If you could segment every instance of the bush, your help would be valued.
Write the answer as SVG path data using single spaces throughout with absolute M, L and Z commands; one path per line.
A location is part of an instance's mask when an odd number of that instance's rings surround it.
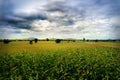
M 55 41 L 56 43 L 60 43 L 61 41 L 61 39 L 56 39 Z
M 38 41 L 38 39 L 36 38 L 34 40 L 36 44 Z
M 4 44 L 8 44 L 10 41 L 11 40 L 5 39 L 3 41 Z
M 31 39 L 29 42 L 29 44 L 32 44 L 33 43 Z
M 46 40 L 47 41 L 49 41 L 48 37 Z

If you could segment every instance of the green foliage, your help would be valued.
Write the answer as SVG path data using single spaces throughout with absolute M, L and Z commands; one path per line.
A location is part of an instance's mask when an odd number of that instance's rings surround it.
M 48 37 L 47 39 L 46 37 L 46 41 L 49 41 Z
M 5 39 L 3 41 L 4 44 L 8 44 L 10 41 L 11 40 Z
M 60 43 L 61 41 L 61 39 L 56 39 L 55 41 L 56 43 Z
M 30 39 L 29 44 L 33 44 L 33 41 L 31 40 Z
M 42 52 L 37 52 L 33 53 L 27 52 L 18 53 L 3 55 L 5 56 L 0 56 L 0 80 L 86 80 L 103 80 L 119 80 L 120 78 L 120 74 L 119 76 L 120 70 L 120 53 L 119 55 L 120 50 L 119 48 L 103 47 L 98 47 L 94 48 L 85 48 L 81 49 L 77 48 L 73 49 L 67 49 L 63 50 L 49 51 L 49 50 Z
M 36 38 L 34 40 L 36 44 L 38 41 L 38 39 Z

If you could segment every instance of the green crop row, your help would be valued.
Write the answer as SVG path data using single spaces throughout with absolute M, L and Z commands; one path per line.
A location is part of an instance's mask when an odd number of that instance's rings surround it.
M 73 49 L 59 50 L 53 51 L 47 50 L 49 51 L 31 53 L 29 52 L 20 52 L 12 54 L 13 55 L 7 54 L 3 56 L 0 56 L 0 80 L 99 80 L 119 80 L 120 78 L 120 55 L 119 53 L 120 51 L 118 48 L 113 48 L 101 47 L 97 48 L 97 47 L 95 48 L 77 49 Z

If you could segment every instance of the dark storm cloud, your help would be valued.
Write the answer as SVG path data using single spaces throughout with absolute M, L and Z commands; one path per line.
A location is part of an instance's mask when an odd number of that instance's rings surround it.
M 103 7 L 107 5 L 108 6 L 107 11 L 106 13 L 108 14 L 106 16 L 110 17 L 113 16 L 118 16 L 119 15 L 120 17 L 120 9 L 119 11 L 120 5 L 120 0 L 96 0 L 95 2 L 98 6 L 99 7 L 103 6 Z
M 7 23 L 8 21 L 8 24 L 12 25 L 17 28 L 30 29 L 31 29 L 31 26 L 29 25 L 32 21 L 37 20 L 43 20 L 48 19 L 44 16 L 38 15 L 32 15 L 30 16 L 29 16 L 25 17 L 27 16 L 22 17 L 22 15 L 20 18 L 24 19 L 20 21 L 21 20 L 16 20 L 12 19 L 10 20 L 6 20 Z
M 0 23 L 1 26 L 5 26 L 8 27 L 5 25 L 11 25 L 13 27 L 27 29 L 31 29 L 31 26 L 29 25 L 32 21 L 36 19 L 43 20 L 47 19 L 47 17 L 41 14 L 35 14 L 29 15 L 29 16 L 22 13 L 20 14 L 16 14 L 14 13 L 14 9 L 15 9 L 17 5 L 12 2 L 14 1 L 10 0 L 4 1 L 5 0 L 0 0 L 0 21 L 1 25 Z

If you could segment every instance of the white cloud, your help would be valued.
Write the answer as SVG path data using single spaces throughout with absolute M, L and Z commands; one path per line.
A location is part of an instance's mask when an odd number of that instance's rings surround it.
M 50 16 L 53 17 L 64 17 L 64 14 L 61 12 L 58 11 L 50 13 Z
M 37 31 L 47 31 L 52 30 L 58 25 L 56 23 L 47 21 L 48 20 L 36 20 L 34 21 L 29 25 L 33 27 L 30 29 Z
M 111 18 L 110 17 L 110 22 L 108 23 L 112 23 L 110 24 L 114 25 L 118 26 L 118 24 L 120 28 L 120 21 L 119 23 L 120 19 L 120 16 L 116 16 Z

